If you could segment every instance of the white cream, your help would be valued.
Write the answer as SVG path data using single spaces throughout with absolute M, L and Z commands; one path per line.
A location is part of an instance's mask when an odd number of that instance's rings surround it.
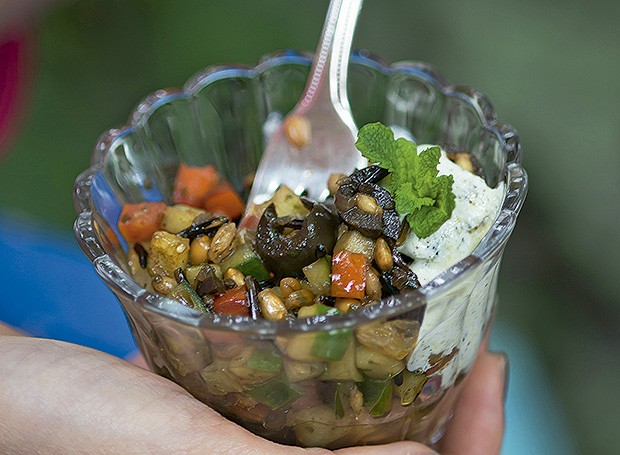
M 430 360 L 431 355 L 449 355 L 454 348 L 458 349 L 455 356 L 441 371 L 442 386 L 449 386 L 460 371 L 466 370 L 473 364 L 482 335 L 482 331 L 492 309 L 495 295 L 494 282 L 496 270 L 490 272 L 483 267 L 455 289 L 430 299 L 418 338 L 418 344 L 408 362 L 408 369 L 412 371 L 426 371 L 431 367 Z M 438 169 L 440 174 L 450 174 L 454 176 L 453 192 L 455 196 L 455 208 L 450 219 L 429 237 L 421 239 L 412 232 L 399 250 L 415 260 L 409 265 L 417 275 L 422 285 L 429 283 L 438 275 L 471 254 L 489 229 L 498 215 L 505 193 L 503 181 L 494 189 L 488 187 L 483 179 L 465 170 L 450 160 L 443 150 Z M 426 149 L 429 145 L 419 145 L 418 151 Z
M 410 266 L 417 275 L 422 285 L 426 284 L 446 269 L 468 256 L 482 239 L 492 224 L 497 215 L 504 196 L 504 183 L 495 188 L 488 187 L 483 179 L 476 175 L 465 170 L 448 158 L 443 149 L 438 168 L 440 175 L 452 174 L 454 178 L 453 191 L 455 195 L 455 208 L 450 219 L 443 224 L 436 232 L 426 238 L 421 239 L 412 232 L 399 250 L 415 260 Z M 431 146 L 426 145 L 420 145 L 417 150 L 422 151 Z

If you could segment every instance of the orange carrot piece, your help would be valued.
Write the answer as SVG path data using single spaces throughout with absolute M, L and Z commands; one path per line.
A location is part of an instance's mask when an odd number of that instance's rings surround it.
M 250 314 L 250 310 L 248 301 L 246 297 L 246 291 L 244 286 L 239 286 L 229 290 L 222 294 L 215 297 L 213 305 L 213 311 L 220 314 L 232 315 L 249 316 Z
M 357 253 L 353 253 L 343 250 L 334 255 L 332 259 L 331 292 L 331 296 L 339 298 L 349 298 L 360 299 L 364 297 L 366 284 L 366 275 L 368 267 L 367 259 L 365 255 Z
M 245 206 L 242 199 L 232 186 L 226 180 L 221 180 L 219 184 L 205 198 L 202 206 L 207 212 L 220 215 L 224 215 L 230 219 L 235 219 L 243 214 Z
M 149 240 L 155 231 L 159 230 L 162 219 L 167 206 L 164 202 L 143 202 L 141 203 L 130 203 L 124 205 L 118 222 L 118 229 L 127 242 L 132 243 Z
M 177 171 L 172 198 L 175 203 L 180 203 L 189 205 L 195 207 L 200 207 L 202 201 L 207 194 L 218 185 L 221 177 L 213 165 L 209 165 L 201 167 L 194 167 L 181 163 Z

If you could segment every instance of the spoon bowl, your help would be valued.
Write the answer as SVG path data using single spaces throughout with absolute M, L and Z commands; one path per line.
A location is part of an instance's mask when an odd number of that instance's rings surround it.
M 349 173 L 364 161 L 355 144 L 357 131 L 347 96 L 347 73 L 353 34 L 363 0 L 331 0 L 321 37 L 303 95 L 297 105 L 284 120 L 269 140 L 256 173 L 248 202 L 259 203 L 266 201 L 280 185 L 285 184 L 298 194 L 303 192 L 313 199 L 323 200 L 329 195 L 327 184 L 329 175 L 335 172 Z

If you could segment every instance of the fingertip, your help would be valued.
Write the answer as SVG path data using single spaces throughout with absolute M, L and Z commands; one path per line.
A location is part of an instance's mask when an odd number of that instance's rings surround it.
M 505 406 L 509 386 L 510 370 L 510 365 L 508 357 L 506 353 L 502 352 L 492 353 L 490 354 L 495 357 L 496 367 L 503 379 L 502 398 Z
M 334 453 L 341 455 L 437 455 L 439 454 L 423 444 L 406 441 L 392 443 L 381 445 L 374 445 L 348 448 L 337 450 Z
M 499 453 L 504 431 L 504 404 L 507 387 L 508 367 L 508 357 L 503 353 L 482 352 L 467 379 L 463 390 L 456 407 L 453 418 L 441 444 L 443 449 L 442 453 L 450 454 L 454 453 L 463 454 L 494 454 Z

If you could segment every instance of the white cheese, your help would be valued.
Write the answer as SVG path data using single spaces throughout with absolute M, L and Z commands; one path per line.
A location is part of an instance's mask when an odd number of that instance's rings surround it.
M 495 296 L 494 281 L 495 273 L 483 267 L 455 289 L 437 295 L 429 301 L 418 339 L 418 344 L 408 362 L 408 369 L 412 371 L 426 371 L 431 367 L 430 356 L 448 355 L 456 348 L 456 354 L 441 372 L 442 386 L 449 386 L 460 372 L 468 369 L 473 364 L 486 322 L 492 309 Z M 414 259 L 410 267 L 417 275 L 422 285 L 429 283 L 438 275 L 471 254 L 493 223 L 499 212 L 505 193 L 503 181 L 494 189 L 487 186 L 484 180 L 453 163 L 443 151 L 438 168 L 440 174 L 452 174 L 454 178 L 453 191 L 455 195 L 455 208 L 450 219 L 428 238 L 420 239 L 412 232 L 399 250 Z M 429 145 L 419 145 L 418 151 L 425 150 Z
M 446 269 L 468 256 L 482 239 L 492 224 L 497 215 L 504 196 L 504 183 L 495 188 L 488 187 L 483 179 L 476 175 L 463 169 L 448 158 L 443 150 L 438 167 L 439 174 L 450 174 L 454 176 L 453 192 L 455 196 L 455 208 L 450 219 L 443 224 L 438 230 L 427 238 L 421 239 L 412 232 L 399 250 L 414 259 L 410 267 L 417 275 L 422 285 L 426 284 Z M 431 146 L 426 145 L 419 145 L 417 151 L 422 151 Z

